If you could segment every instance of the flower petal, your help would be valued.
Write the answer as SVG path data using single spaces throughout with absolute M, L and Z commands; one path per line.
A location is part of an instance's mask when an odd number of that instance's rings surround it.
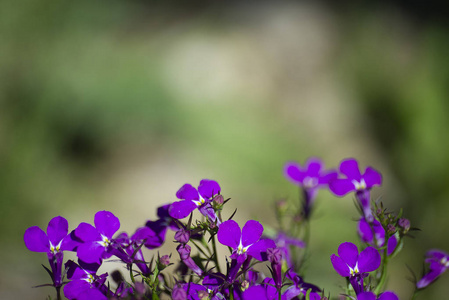
M 101 234 L 111 239 L 115 233 L 119 230 L 120 226 L 120 222 L 118 218 L 112 213 L 108 211 L 100 211 L 95 214 L 95 218 L 94 220 L 95 226 L 99 232 Z
M 321 173 L 319 179 L 319 184 L 321 185 L 330 184 L 328 183 L 338 178 L 338 173 L 334 170 L 328 170 L 328 171 Z
M 387 255 L 389 256 L 393 253 L 397 246 L 398 242 L 398 238 L 395 234 L 388 239 L 387 248 Z
M 394 293 L 390 291 L 386 291 L 380 295 L 378 299 L 379 300 L 399 300 L 398 296 Z
M 376 300 L 376 295 L 372 292 L 363 292 L 357 295 L 357 300 Z
M 301 170 L 301 166 L 298 163 L 294 162 L 289 162 L 285 165 L 284 169 L 284 173 L 285 177 L 293 183 L 296 184 L 302 183 L 305 176 L 305 173 Z
M 361 273 L 370 272 L 375 270 L 379 267 L 381 262 L 381 258 L 379 252 L 375 248 L 371 247 L 368 247 L 360 253 L 358 260 L 358 266 L 359 270 Z
M 230 247 L 234 249 L 237 249 L 240 243 L 241 235 L 241 230 L 238 224 L 233 220 L 229 220 L 224 222 L 219 226 L 219 229 L 217 235 L 218 241 L 222 244 L 226 246 Z
M 243 294 L 243 299 L 246 300 L 251 300 L 255 299 L 262 300 L 268 299 L 266 295 L 266 291 L 264 287 L 260 286 L 253 286 L 244 291 Z
M 340 167 L 340 172 L 344 174 L 348 179 L 360 181 L 361 177 L 361 175 L 359 169 L 358 162 L 354 159 L 350 158 L 352 159 L 346 159 L 341 162 Z
M 331 262 L 334 268 L 339 275 L 343 277 L 349 277 L 350 275 L 350 269 L 348 266 L 341 258 L 334 254 L 332 254 L 330 258 L 331 260 Z
M 367 167 L 363 176 L 363 178 L 367 186 L 367 188 L 371 188 L 374 185 L 381 185 L 382 181 L 382 177 L 380 173 L 371 167 Z
M 47 228 L 47 232 L 48 238 L 50 241 L 54 246 L 58 245 L 61 240 L 67 236 L 68 232 L 68 223 L 66 219 L 60 216 L 53 218 L 49 223 Z
M 48 252 L 50 249 L 49 240 L 47 236 L 43 230 L 37 226 L 32 226 L 25 231 L 24 236 L 24 241 L 26 246 L 30 251 L 39 252 Z
M 197 190 L 193 186 L 189 184 L 185 184 L 177 191 L 176 196 L 178 199 L 187 200 L 199 200 L 199 195 Z
M 90 224 L 84 222 L 79 224 L 77 228 L 75 230 L 75 236 L 85 242 L 92 241 L 98 241 L 102 240 L 101 236 L 96 228 Z
M 321 171 L 324 167 L 323 163 L 320 159 L 316 158 L 309 158 L 306 163 L 307 167 L 307 171 L 306 172 L 307 176 L 312 177 L 319 177 L 320 170 Z
M 197 206 L 193 201 L 189 200 L 182 200 L 184 201 L 180 201 L 172 203 L 169 209 L 169 213 L 172 218 L 178 219 L 182 219 L 188 216 Z
M 87 281 L 81 280 L 74 280 L 69 282 L 63 287 L 64 292 L 64 296 L 69 299 L 77 299 L 79 294 L 86 290 L 90 289 L 90 285 Z
M 262 239 L 257 242 L 248 248 L 247 252 L 246 253 L 251 256 L 260 261 L 264 261 L 268 260 L 266 253 L 267 249 L 276 247 L 276 245 L 274 241 L 270 239 Z
M 352 243 L 348 242 L 347 242 L 340 244 L 340 245 L 338 249 L 338 253 L 340 257 L 349 267 L 354 268 L 356 265 L 358 258 L 358 249 L 356 245 Z
M 343 196 L 348 193 L 355 190 L 355 187 L 353 183 L 348 179 L 335 179 L 329 182 L 329 187 L 332 192 L 336 195 L 339 196 Z
M 217 182 L 213 180 L 203 179 L 202 181 L 201 179 L 198 189 L 199 194 L 205 199 L 209 199 L 220 192 L 222 190 Z
M 245 247 L 250 245 L 253 244 L 259 240 L 262 235 L 263 231 L 263 226 L 258 222 L 254 220 L 248 220 L 242 229 L 242 246 Z
M 92 242 L 87 242 L 78 246 L 77 251 L 78 258 L 83 261 L 87 263 L 101 263 L 101 258 L 103 254 L 105 251 L 105 247 L 101 245 L 96 241 L 90 241 Z
M 443 273 L 445 269 L 444 268 L 440 268 L 440 269 L 431 270 L 431 271 L 427 273 L 418 281 L 416 285 L 418 289 L 421 289 L 426 287 L 434 281 Z
M 360 237 L 363 242 L 368 243 L 372 243 L 373 241 L 373 234 L 372 230 L 370 226 L 366 221 L 365 218 L 361 218 L 358 224 L 358 232 Z

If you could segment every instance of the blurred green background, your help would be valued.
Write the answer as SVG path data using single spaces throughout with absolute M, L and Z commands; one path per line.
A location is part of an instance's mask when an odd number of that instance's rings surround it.
M 221 184 L 223 194 L 233 199 L 228 205 L 231 213 L 236 206 L 240 222 L 252 217 L 274 226 L 273 201 L 285 197 L 294 201 L 298 196 L 297 189 L 283 178 L 282 169 L 287 159 L 303 162 L 310 156 L 321 156 L 328 166 L 336 167 L 343 158 L 355 156 L 363 166 L 371 165 L 384 174 L 384 186 L 373 191 L 391 210 L 402 207 L 414 226 L 421 228 L 415 239 L 407 239 L 404 250 L 392 263 L 388 286 L 406 300 L 413 289 L 406 263 L 419 275 L 425 251 L 432 247 L 448 251 L 449 171 L 449 38 L 447 7 L 413 1 L 347 1 L 295 2 L 279 1 L 273 4 L 263 2 L 139 1 L 109 1 L 1 0 L 0 5 L 0 239 L 0 299 L 43 299 L 54 292 L 49 288 L 31 289 L 49 280 L 40 263 L 46 263 L 45 255 L 27 251 L 23 243 L 23 232 L 35 224 L 45 229 L 52 216 L 63 215 L 73 230 L 81 221 L 92 222 L 96 210 L 108 209 L 120 218 L 123 230 L 132 231 L 149 219 L 154 219 L 156 206 L 175 200 L 176 190 L 187 181 L 195 185 L 203 178 L 213 178 Z M 344 282 L 332 268 L 329 257 L 343 241 L 357 242 L 354 219 L 358 216 L 350 195 L 341 200 L 322 190 L 312 228 L 312 254 L 308 279 L 336 295 Z M 420 295 L 419 299 L 434 299 L 449 294 L 449 277 L 446 273 L 434 286 Z

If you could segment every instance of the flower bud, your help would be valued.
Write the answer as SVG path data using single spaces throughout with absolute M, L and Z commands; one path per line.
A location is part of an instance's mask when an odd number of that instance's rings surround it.
M 158 269 L 161 270 L 165 269 L 168 265 L 169 267 L 170 261 L 170 257 L 167 255 L 163 255 L 163 256 L 159 258 L 158 265 Z
M 189 241 L 190 237 L 190 231 L 182 228 L 176 232 L 174 237 L 176 241 L 180 242 L 181 243 L 185 244 Z
M 388 223 L 387 228 L 389 234 L 394 234 L 396 231 L 396 229 L 394 225 L 393 224 L 389 224 Z
M 187 300 L 187 293 L 179 284 L 175 286 L 172 291 L 172 295 L 171 296 L 173 300 Z
M 209 298 L 209 293 L 208 295 L 207 291 L 203 290 L 199 290 L 201 291 L 198 291 L 198 298 L 201 300 L 208 300 Z
M 244 291 L 248 289 L 249 287 L 249 281 L 247 280 L 243 280 L 241 284 L 241 288 L 243 292 Z
M 410 221 L 408 219 L 404 218 L 400 218 L 398 221 L 398 225 L 402 228 L 404 233 L 407 233 L 410 229 Z
M 224 199 L 222 195 L 219 194 L 217 195 L 213 198 L 213 202 L 214 202 L 219 205 L 220 205 L 224 203 Z

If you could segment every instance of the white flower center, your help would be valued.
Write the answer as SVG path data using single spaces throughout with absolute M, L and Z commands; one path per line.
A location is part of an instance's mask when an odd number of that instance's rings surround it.
M 356 190 L 360 191 L 361 190 L 365 190 L 367 187 L 366 183 L 364 179 L 361 179 L 360 182 L 356 181 L 357 180 L 352 180 L 353 185 L 355 186 Z
M 440 262 L 444 267 L 448 268 L 449 266 L 449 261 L 445 255 L 440 261 Z
M 312 188 L 317 186 L 318 184 L 318 179 L 316 177 L 312 177 L 306 176 L 303 181 L 303 186 L 306 188 Z
M 237 253 L 240 254 L 238 255 L 246 253 L 248 249 L 252 244 L 245 247 L 243 247 L 241 240 L 240 243 L 237 249 Z
M 356 264 L 356 265 L 353 270 L 350 266 L 349 269 L 350 267 L 350 272 L 351 276 L 354 276 L 359 273 L 358 264 Z
M 82 279 L 89 283 L 92 284 L 94 281 L 94 276 L 91 274 L 87 274 L 87 277 Z
M 58 245 L 54 246 L 50 241 L 50 250 L 52 254 L 58 253 L 60 250 L 61 245 L 62 241 L 63 240 L 61 240 Z
M 206 202 L 204 198 L 200 195 L 199 196 L 199 200 L 192 200 L 197 206 L 198 207 L 205 203 Z
M 102 235 L 101 234 L 102 240 L 103 241 L 98 241 L 98 243 L 104 247 L 108 247 L 111 243 L 111 242 L 106 236 Z

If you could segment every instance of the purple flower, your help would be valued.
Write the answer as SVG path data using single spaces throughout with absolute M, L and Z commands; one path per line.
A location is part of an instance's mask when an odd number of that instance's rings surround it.
M 304 204 L 303 208 L 305 217 L 308 218 L 310 214 L 313 202 L 314 202 L 318 189 L 326 187 L 331 180 L 337 178 L 337 173 L 333 170 L 325 170 L 322 161 L 316 158 L 309 158 L 304 167 L 301 167 L 299 163 L 295 162 L 289 162 L 284 166 L 284 173 L 286 178 L 295 184 L 301 186 L 304 192 Z
M 273 286 L 275 281 L 271 278 L 265 278 L 262 285 L 253 286 L 248 288 L 247 290 L 243 292 L 243 300 L 250 300 L 254 299 L 263 300 L 275 300 L 279 299 L 279 294 L 277 289 Z
M 233 249 L 232 255 L 230 257 L 239 261 L 242 262 L 246 259 L 248 255 L 255 258 L 260 261 L 264 261 L 267 260 L 264 254 L 268 248 L 276 248 L 274 241 L 267 239 L 260 239 L 263 232 L 263 227 L 259 222 L 252 220 L 247 221 L 242 230 L 234 220 L 228 220 L 221 224 L 218 231 L 217 236 L 220 243 Z
M 306 295 L 308 290 L 311 289 L 310 298 L 310 300 L 320 300 L 321 296 L 319 295 L 320 289 L 316 286 L 311 284 L 305 283 L 301 277 L 293 271 L 289 270 L 286 275 L 286 277 L 292 281 L 293 285 L 286 290 L 283 295 L 283 300 L 289 300 L 294 298 L 299 295 L 303 294 L 305 298 Z
M 95 214 L 94 222 L 95 227 L 87 223 L 82 223 L 75 229 L 75 235 L 85 243 L 78 246 L 77 252 L 78 258 L 87 263 L 101 263 L 101 260 L 110 257 L 113 246 L 112 236 L 117 232 L 120 227 L 120 220 L 110 212 L 106 211 L 100 211 Z
M 449 268 L 449 256 L 446 252 L 439 250 L 435 249 L 427 252 L 425 262 L 430 263 L 429 267 L 429 271 L 418 281 L 416 285 L 418 289 L 422 289 L 426 287 L 430 284 L 434 282 L 437 278 Z
M 334 268 L 338 274 L 344 277 L 349 277 L 349 280 L 354 289 L 357 294 L 364 291 L 363 282 L 363 278 L 367 276 L 367 273 L 375 270 L 380 266 L 381 260 L 379 252 L 374 247 L 368 247 L 359 254 L 357 246 L 349 242 L 341 243 L 338 249 L 338 256 L 334 254 L 331 255 L 331 261 Z
M 219 184 L 215 181 L 206 179 L 202 179 L 197 191 L 191 184 L 186 184 L 181 187 L 176 194 L 177 198 L 182 200 L 177 202 L 172 203 L 169 209 L 169 215 L 176 219 L 181 219 L 186 217 L 197 208 L 205 216 L 212 222 L 219 222 L 219 221 L 211 204 L 213 197 L 221 191 Z
M 51 219 L 47 228 L 47 235 L 42 229 L 37 226 L 33 226 L 27 229 L 24 234 L 24 241 L 26 246 L 30 251 L 39 252 L 46 252 L 52 271 L 54 285 L 57 287 L 62 285 L 62 279 L 61 274 L 63 258 L 63 251 L 73 251 L 76 244 L 68 234 L 68 223 L 66 219 L 60 216 Z
M 382 182 L 382 178 L 380 173 L 371 167 L 367 167 L 363 175 L 360 173 L 358 163 L 355 159 L 346 159 L 341 162 L 339 170 L 346 178 L 338 178 L 333 180 L 329 183 L 329 187 L 332 192 L 338 196 L 343 196 L 350 192 L 354 191 L 356 192 L 356 196 L 359 201 L 365 217 L 368 221 L 372 222 L 373 218 L 370 206 L 370 194 L 369 192 L 374 185 L 380 185 Z
M 378 222 L 375 218 L 371 224 L 368 223 L 365 218 L 361 218 L 359 222 L 358 227 L 358 232 L 360 237 L 362 241 L 371 245 L 375 247 L 380 248 L 385 246 L 385 234 L 386 236 L 385 230 L 379 221 Z M 393 253 L 397 246 L 399 238 L 397 234 L 393 234 L 388 240 L 387 245 L 387 255 L 389 256 Z
M 181 259 L 186 266 L 199 276 L 203 275 L 203 270 L 197 265 L 191 257 L 190 255 L 191 251 L 191 247 L 189 245 L 180 243 L 182 244 L 178 244 L 177 250 L 179 254 Z
M 398 296 L 393 292 L 389 291 L 385 291 L 385 292 L 379 295 L 379 297 L 375 297 L 377 296 L 372 292 L 363 292 L 357 295 L 357 300 L 399 300 Z
M 108 298 L 104 295 L 109 291 L 104 284 L 107 277 L 107 273 L 97 276 L 96 273 L 100 265 L 95 263 L 89 264 L 79 261 L 79 265 L 69 260 L 66 264 L 66 268 L 68 268 L 68 279 L 72 280 L 64 286 L 64 294 L 68 299 L 87 300 L 105 300 Z
M 151 229 L 151 233 L 146 238 L 145 246 L 149 249 L 154 249 L 159 247 L 165 242 L 165 238 L 166 234 L 168 228 L 175 231 L 179 228 L 177 224 L 169 214 L 169 209 L 172 204 L 165 204 L 167 205 L 160 206 L 157 210 L 157 214 L 159 219 L 155 221 L 147 221 L 146 226 Z
M 286 234 L 282 232 L 278 232 L 278 233 L 274 240 L 276 244 L 277 247 L 282 251 L 283 257 L 286 261 L 289 268 L 293 268 L 293 263 L 292 261 L 290 247 L 292 246 L 302 248 L 306 247 L 305 246 L 305 242 L 299 239 L 287 236 Z

